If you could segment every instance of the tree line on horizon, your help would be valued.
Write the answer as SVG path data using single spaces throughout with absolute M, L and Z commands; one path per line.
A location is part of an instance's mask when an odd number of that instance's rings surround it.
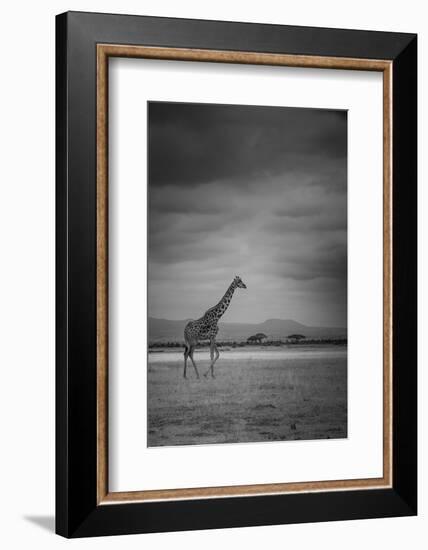
M 307 338 L 303 335 L 295 334 L 290 335 L 283 339 L 269 340 L 266 335 L 259 333 L 258 334 L 251 336 L 246 340 L 240 341 L 217 341 L 216 343 L 218 347 L 230 347 L 234 348 L 239 347 L 246 347 L 254 345 L 258 345 L 264 347 L 272 346 L 291 345 L 327 344 L 334 345 L 343 345 L 347 344 L 347 338 Z M 149 342 L 149 348 L 184 348 L 184 342 L 170 341 L 165 342 L 159 341 L 154 342 Z M 197 347 L 209 347 L 209 342 L 200 342 Z

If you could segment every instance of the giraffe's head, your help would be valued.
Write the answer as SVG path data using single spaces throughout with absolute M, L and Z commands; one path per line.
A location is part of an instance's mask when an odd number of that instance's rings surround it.
M 239 276 L 235 276 L 234 281 L 236 285 L 237 289 L 238 288 L 246 289 L 247 288 L 245 284 L 244 284 L 242 280 Z

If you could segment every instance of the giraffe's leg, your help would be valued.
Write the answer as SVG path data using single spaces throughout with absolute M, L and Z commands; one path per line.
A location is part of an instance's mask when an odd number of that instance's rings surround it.
M 191 346 L 189 354 L 189 356 L 191 360 L 197 376 L 198 379 L 199 377 L 199 375 L 198 370 L 195 363 L 193 358 L 194 346 Z
M 212 341 L 210 341 L 210 356 L 211 362 L 210 366 L 207 371 L 207 372 L 204 373 L 204 375 L 206 378 L 211 369 L 212 364 L 214 359 L 214 342 Z
M 218 359 L 220 355 L 216 344 L 214 340 L 213 345 L 214 343 L 214 349 L 215 357 L 211 364 L 211 375 L 214 379 L 215 378 L 214 373 L 214 365 Z
M 211 372 L 212 379 L 216 377 L 214 375 L 214 371 L 213 367 L 219 356 L 219 353 L 216 345 L 215 340 L 211 340 L 210 345 L 210 354 L 211 362 L 210 366 L 207 371 L 204 375 L 206 377 Z
M 189 352 L 190 348 L 185 344 L 184 359 L 184 368 L 183 377 L 186 378 L 187 365 L 187 361 L 189 354 Z

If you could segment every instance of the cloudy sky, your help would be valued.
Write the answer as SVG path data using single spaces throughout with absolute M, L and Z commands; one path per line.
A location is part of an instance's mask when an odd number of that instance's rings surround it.
M 293 319 L 308 325 L 325 326 L 346 326 L 347 308 L 347 116 L 345 111 L 247 106 L 165 103 L 149 102 L 149 316 L 171 319 L 198 318 L 221 298 L 235 275 L 239 274 L 249 288 L 237 291 L 223 320 L 229 322 L 261 322 L 270 318 Z

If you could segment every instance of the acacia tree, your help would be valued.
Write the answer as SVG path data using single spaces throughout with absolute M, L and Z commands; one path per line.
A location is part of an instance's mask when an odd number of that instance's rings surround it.
M 287 339 L 293 340 L 295 341 L 299 341 L 306 338 L 304 335 L 298 334 L 293 334 L 288 336 L 287 335 Z
M 265 334 L 261 333 L 257 333 L 257 334 L 250 336 L 247 340 L 248 343 L 259 343 L 261 344 L 263 339 L 266 339 L 267 337 Z

